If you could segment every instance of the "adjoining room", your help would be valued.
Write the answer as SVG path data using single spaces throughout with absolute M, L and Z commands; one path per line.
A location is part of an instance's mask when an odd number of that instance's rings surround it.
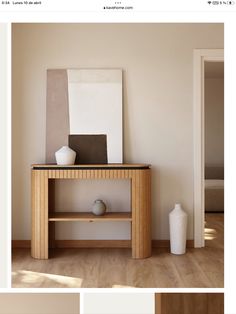
M 224 243 L 224 163 L 224 62 L 205 62 L 205 73 L 204 82 L 205 96 L 205 128 L 205 219 L 206 223 L 205 230 L 205 234 L 206 246 L 214 246 L 223 247 Z

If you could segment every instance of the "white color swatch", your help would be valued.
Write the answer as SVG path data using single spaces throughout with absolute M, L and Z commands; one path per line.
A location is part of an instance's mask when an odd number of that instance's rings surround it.
M 93 293 L 89 294 L 84 294 L 84 314 L 144 314 L 154 314 L 155 312 L 154 295 L 151 293 Z

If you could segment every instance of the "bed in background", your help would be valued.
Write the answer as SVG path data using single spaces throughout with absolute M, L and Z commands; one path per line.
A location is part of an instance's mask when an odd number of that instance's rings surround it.
M 224 212 L 224 167 L 222 166 L 206 166 L 205 169 L 205 212 Z

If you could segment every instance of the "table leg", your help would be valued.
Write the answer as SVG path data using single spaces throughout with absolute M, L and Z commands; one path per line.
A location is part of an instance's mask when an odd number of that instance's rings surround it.
M 146 258 L 151 256 L 151 193 L 151 187 L 150 176 L 151 174 L 150 169 L 144 169 L 146 170 L 133 171 L 131 182 L 132 212 L 132 258 Z
M 31 177 L 32 183 L 31 181 L 32 191 L 31 199 L 32 203 L 32 230 L 31 249 L 31 253 L 32 257 L 39 259 L 48 259 L 48 171 L 42 171 L 32 170 Z

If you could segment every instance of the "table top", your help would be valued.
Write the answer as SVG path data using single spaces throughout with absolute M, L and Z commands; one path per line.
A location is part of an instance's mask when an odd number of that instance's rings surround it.
M 35 164 L 31 165 L 31 168 L 37 170 L 46 170 L 55 169 L 59 170 L 61 169 L 65 170 L 74 169 L 80 170 L 97 169 L 105 169 L 103 170 L 116 169 L 118 170 L 123 169 L 148 169 L 152 166 L 148 164 L 139 164 L 129 163 L 125 164 L 117 163 L 111 163 L 109 164 L 82 164 L 78 165 L 78 164 L 71 165 L 67 165 L 47 164 Z

